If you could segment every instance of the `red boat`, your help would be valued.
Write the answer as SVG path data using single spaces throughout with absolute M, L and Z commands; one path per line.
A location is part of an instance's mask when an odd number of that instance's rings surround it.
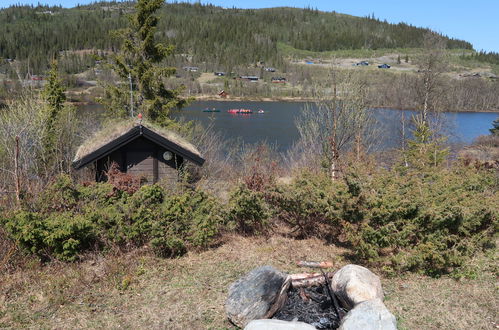
M 239 114 L 251 114 L 253 111 L 249 109 L 230 109 L 229 108 L 228 113 Z

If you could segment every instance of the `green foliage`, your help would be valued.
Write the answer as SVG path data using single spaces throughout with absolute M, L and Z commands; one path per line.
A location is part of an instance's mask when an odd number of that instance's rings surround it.
M 215 66 L 226 67 L 225 71 L 237 64 L 252 64 L 260 60 L 277 65 L 282 61 L 282 54 L 278 49 L 279 43 L 302 50 L 319 52 L 346 49 L 421 48 L 423 41 L 423 36 L 427 29 L 413 27 L 404 23 L 390 24 L 375 18 L 363 18 L 308 9 L 289 8 L 241 9 L 225 9 L 211 5 L 180 3 L 167 3 L 158 12 L 159 21 L 155 37 L 160 41 L 177 45 L 177 53 L 193 55 L 193 63 L 208 62 Z M 61 50 L 97 49 L 104 50 L 114 50 L 120 43 L 108 35 L 108 31 L 126 27 L 128 14 L 134 2 L 104 2 L 70 9 L 44 6 L 13 6 L 0 11 L 0 57 L 24 60 L 23 75 L 27 72 L 27 58 L 30 63 L 30 69 L 41 74 L 46 68 L 50 59 Z M 447 48 L 473 49 L 470 43 L 460 40 L 445 38 Z M 146 12 L 151 12 L 152 7 L 148 7 Z
M 51 66 L 51 68 L 48 73 L 47 83 L 45 85 L 42 94 L 47 103 L 49 110 L 49 114 L 48 119 L 49 123 L 53 122 L 57 117 L 58 112 L 61 110 L 66 100 L 66 97 L 64 93 L 64 88 L 58 76 L 58 66 L 57 61 L 53 60 Z
M 69 175 L 62 174 L 57 177 L 52 184 L 49 185 L 41 194 L 39 200 L 39 207 L 40 211 L 47 213 L 55 211 L 67 211 L 75 208 L 77 205 L 80 198 L 80 193 L 76 186 Z
M 493 127 L 494 128 L 489 129 L 490 133 L 495 136 L 499 136 L 499 117 L 492 123 Z
M 338 233 L 339 224 L 339 220 L 342 214 L 342 205 L 347 193 L 345 186 L 336 182 L 332 182 L 328 176 L 322 173 L 315 173 L 303 172 L 289 185 L 279 185 L 271 195 L 270 201 L 276 209 L 277 217 L 292 227 L 292 231 L 299 237 L 316 236 L 326 238 L 331 238 Z
M 93 224 L 81 215 L 77 215 L 65 212 L 59 213 L 53 213 L 46 217 L 39 213 L 24 211 L 19 211 L 10 218 L 4 220 L 6 228 L 17 242 L 32 253 L 46 259 L 53 257 L 65 261 L 74 261 L 78 258 L 78 254 L 82 251 L 91 247 L 95 242 L 96 237 Z
M 74 107 L 69 105 L 65 105 L 66 98 L 64 88 L 58 74 L 58 63 L 54 60 L 51 67 L 47 81 L 41 94 L 45 104 L 42 116 L 43 124 L 42 130 L 40 133 L 41 137 L 42 149 L 39 156 L 40 162 L 40 168 L 44 171 L 39 174 L 47 174 L 51 175 L 56 172 L 68 172 L 68 168 L 70 161 L 68 154 L 74 153 L 75 144 L 75 140 L 74 128 L 78 125 L 78 121 L 74 114 Z
M 498 226 L 499 209 L 494 201 L 499 197 L 497 190 L 493 184 L 493 174 L 466 168 L 451 169 L 435 169 L 422 175 L 417 171 L 410 171 L 404 174 L 394 171 L 379 173 L 370 185 L 366 185 L 359 193 L 364 196 L 356 205 L 352 205 L 362 216 L 362 222 L 351 221 L 346 216 L 344 226 L 348 239 L 360 259 L 375 264 L 384 264 L 386 269 L 398 272 L 409 271 L 418 271 L 434 276 L 451 272 L 454 268 L 462 266 L 475 253 L 493 245 L 492 237 Z
M 280 224 L 279 230 L 294 234 L 297 238 L 318 237 L 326 241 L 349 246 L 358 262 L 382 267 L 387 273 L 418 272 L 433 276 L 450 273 L 456 276 L 473 276 L 473 270 L 466 268 L 471 258 L 481 251 L 495 247 L 494 236 L 499 228 L 499 187 L 496 175 L 492 170 L 484 170 L 457 165 L 450 168 L 429 166 L 422 170 L 415 167 L 387 169 L 374 169 L 364 166 L 350 166 L 344 171 L 342 180 L 332 181 L 326 173 L 301 172 L 288 184 L 280 183 L 267 186 L 261 191 L 252 190 L 243 184 L 233 190 L 227 205 L 223 206 L 213 197 L 203 191 L 186 189 L 176 192 L 167 192 L 158 185 L 145 185 L 134 193 L 117 192 L 112 185 L 99 183 L 87 186 L 75 185 L 68 176 L 61 176 L 49 186 L 30 210 L 3 211 L 3 219 L 0 224 L 19 245 L 44 259 L 56 258 L 67 261 L 77 260 L 82 253 L 90 249 L 149 247 L 158 255 L 167 257 L 180 255 L 189 250 L 210 247 L 219 236 L 222 226 L 226 225 L 240 233 L 251 234 L 264 234 L 272 225 Z
M 75 261 L 82 252 L 91 248 L 100 248 L 121 247 L 126 249 L 150 244 L 153 250 L 160 256 L 175 256 L 184 253 L 191 248 L 207 248 L 218 235 L 222 221 L 222 208 L 214 198 L 203 192 L 189 190 L 176 194 L 167 194 L 159 185 L 144 185 L 133 195 L 123 192 L 117 194 L 110 184 L 97 184 L 86 186 L 75 185 L 68 176 L 63 175 L 57 178 L 40 197 L 35 210 L 17 212 L 6 216 L 3 225 L 20 246 L 45 259 L 55 258 L 66 261 Z
M 467 60 L 483 62 L 491 64 L 499 65 L 499 53 L 495 52 L 486 52 L 482 50 L 478 52 L 474 52 L 468 55 L 465 54 L 461 55 L 461 58 Z
M 409 164 L 421 170 L 428 167 L 441 165 L 446 158 L 449 152 L 448 149 L 443 146 L 445 141 L 445 137 L 438 137 L 435 133 L 429 126 L 427 122 L 417 118 L 414 120 L 415 126 L 413 133 L 414 138 L 407 142 L 408 146 L 406 157 Z
M 106 89 L 106 94 L 102 101 L 112 116 L 125 118 L 134 113 L 142 113 L 152 121 L 166 126 L 172 124 L 169 114 L 171 110 L 181 108 L 186 102 L 179 97 L 180 89 L 176 90 L 166 89 L 163 79 L 175 73 L 175 69 L 158 64 L 173 53 L 173 46 L 155 42 L 155 33 L 159 18 L 154 14 L 160 8 L 164 1 L 160 0 L 138 0 L 135 6 L 135 12 L 130 18 L 130 27 L 122 30 L 116 31 L 116 35 L 121 42 L 121 48 L 119 53 L 113 57 L 111 67 L 120 79 L 130 83 L 117 85 L 107 84 Z
M 261 233 L 265 232 L 269 225 L 269 220 L 271 213 L 268 205 L 265 200 L 263 193 L 249 189 L 245 184 L 240 185 L 231 193 L 227 212 L 229 220 L 239 232 L 246 233 Z

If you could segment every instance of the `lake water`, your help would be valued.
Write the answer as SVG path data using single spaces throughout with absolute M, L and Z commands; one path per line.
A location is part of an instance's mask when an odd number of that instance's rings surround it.
M 295 122 L 306 103 L 302 102 L 256 102 L 250 101 L 246 102 L 218 101 L 199 101 L 182 110 L 182 115 L 185 119 L 198 121 L 206 125 L 211 124 L 215 130 L 220 131 L 227 138 L 240 138 L 243 142 L 252 144 L 264 141 L 275 145 L 282 151 L 288 149 L 299 137 Z M 448 112 L 443 114 L 444 120 L 448 125 L 449 141 L 457 143 L 470 143 L 475 138 L 480 135 L 488 134 L 494 120 L 498 117 L 499 113 L 481 112 L 459 112 Z M 392 146 L 400 135 L 401 122 L 402 114 L 408 119 L 416 112 L 404 110 L 384 109 L 373 109 L 374 114 L 378 121 L 383 133 L 381 134 L 382 144 L 386 146 Z M 252 109 L 254 113 L 245 115 L 227 113 L 227 109 L 242 108 Z M 211 113 L 201 111 L 206 108 L 215 108 L 221 111 Z M 255 113 L 259 109 L 263 109 L 266 113 L 262 114 Z
M 240 140 L 242 142 L 249 144 L 264 142 L 275 144 L 280 151 L 288 150 L 299 137 L 295 122 L 306 103 L 300 102 L 211 101 L 197 101 L 184 109 L 177 115 L 189 120 L 200 122 L 205 126 L 212 125 L 214 130 L 221 132 L 226 139 Z M 449 141 L 456 143 L 470 143 L 475 138 L 480 135 L 488 134 L 494 120 L 498 117 L 499 113 L 481 112 L 458 113 L 454 112 L 443 113 L 444 120 L 448 125 Z M 378 121 L 382 131 L 380 144 L 384 146 L 393 146 L 400 136 L 401 120 L 403 113 L 407 119 L 415 112 L 387 109 L 373 109 L 374 114 Z M 251 109 L 255 112 L 251 114 L 231 114 L 226 111 L 233 108 L 242 108 Z M 88 111 L 93 113 L 101 111 L 101 105 L 90 105 L 81 107 L 84 112 Z M 221 112 L 202 112 L 207 108 L 218 108 Z M 258 109 L 262 109 L 266 112 L 262 114 L 255 113 Z

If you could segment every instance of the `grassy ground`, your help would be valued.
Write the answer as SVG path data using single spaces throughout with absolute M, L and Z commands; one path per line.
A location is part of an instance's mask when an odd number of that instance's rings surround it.
M 229 284 L 254 267 L 269 264 L 288 272 L 302 271 L 293 264 L 298 260 L 332 260 L 337 268 L 347 263 L 347 250 L 333 246 L 328 246 L 315 239 L 298 241 L 275 236 L 267 238 L 245 238 L 234 236 L 226 238 L 227 243 L 208 251 L 190 254 L 177 259 L 160 259 L 152 257 L 143 251 L 138 251 L 125 255 L 93 256 L 83 263 L 65 264 L 53 263 L 47 266 L 41 266 L 34 262 L 25 266 L 24 270 L 2 275 L 0 279 L 0 328 L 157 328 L 180 329 L 229 329 L 234 327 L 226 320 L 223 306 Z M 449 278 L 433 279 L 414 275 L 383 279 L 387 306 L 397 317 L 400 329 L 497 329 L 498 301 L 496 276 L 485 261 L 479 266 L 483 270 L 475 279 L 458 281 Z

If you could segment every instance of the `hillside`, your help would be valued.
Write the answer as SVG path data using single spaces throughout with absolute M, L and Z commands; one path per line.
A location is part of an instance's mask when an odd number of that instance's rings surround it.
M 355 49 L 368 49 L 417 48 L 422 46 L 423 36 L 428 30 L 403 23 L 391 24 L 372 17 L 357 17 L 331 12 L 322 12 L 314 9 L 274 8 L 253 10 L 229 9 L 209 5 L 175 3 L 164 5 L 160 12 L 157 36 L 160 41 L 167 41 L 175 45 L 177 54 L 186 54 L 194 62 L 208 62 L 229 68 L 241 64 L 252 64 L 258 61 L 265 61 L 273 65 L 279 65 L 289 50 L 319 52 Z M 0 11 L 0 58 L 23 60 L 29 60 L 30 68 L 34 73 L 40 73 L 46 69 L 48 60 L 60 51 L 88 49 L 113 50 L 117 47 L 109 32 L 127 25 L 126 15 L 133 9 L 133 3 L 100 2 L 96 4 L 68 9 L 43 6 L 14 6 Z M 448 49 L 473 49 L 469 42 L 445 37 Z

